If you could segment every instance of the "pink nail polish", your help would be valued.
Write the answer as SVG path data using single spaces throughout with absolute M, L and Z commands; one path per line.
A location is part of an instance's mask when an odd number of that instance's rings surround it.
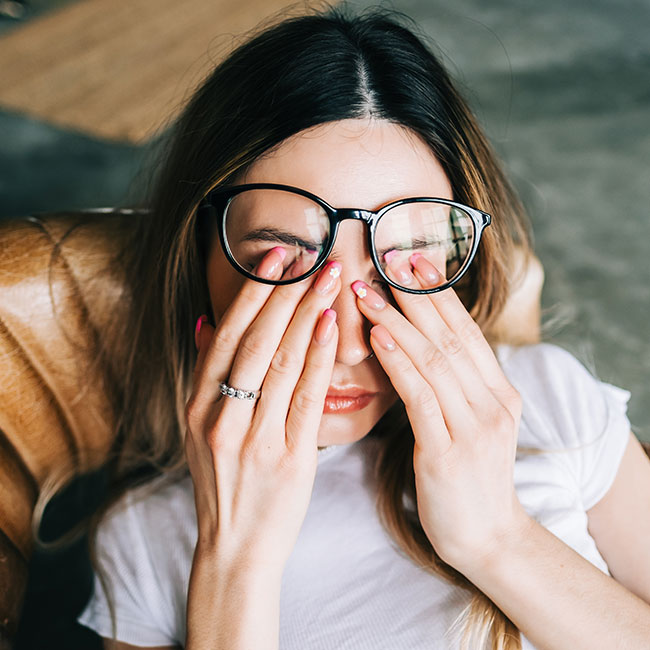
M 351 286 L 352 289 L 358 297 L 362 299 L 366 298 L 367 294 L 368 287 L 364 282 L 360 281 L 355 281 Z
M 195 343 L 197 350 L 199 349 L 200 333 L 201 328 L 203 324 L 207 321 L 207 315 L 201 315 L 198 319 L 196 323 L 195 330 Z
M 410 285 L 413 279 L 413 275 L 409 269 L 405 266 L 398 269 L 398 274 L 401 285 Z
M 256 272 L 261 277 L 271 278 L 277 273 L 278 269 L 282 269 L 282 265 L 287 253 L 283 247 L 278 246 L 273 248 L 268 252 L 260 263 Z
M 358 297 L 362 299 L 371 308 L 379 310 L 383 308 L 386 304 L 382 297 L 367 285 L 360 281 L 355 281 L 352 285 L 352 289 L 354 290 Z
M 409 259 L 410 262 L 424 280 L 427 285 L 435 285 L 442 279 L 440 274 L 431 262 L 428 261 L 425 257 L 418 253 L 412 254 Z
M 392 351 L 396 349 L 396 344 L 394 340 L 391 336 L 388 331 L 384 326 L 380 325 L 375 325 L 371 330 L 371 335 L 379 344 L 382 348 L 388 351 Z
M 394 260 L 395 256 L 399 253 L 394 249 L 389 251 L 384 255 L 384 259 L 386 263 L 386 264 L 390 264 L 392 260 Z
M 336 322 L 336 312 L 331 309 L 326 309 L 321 316 L 316 328 L 314 336 L 316 340 L 319 344 L 324 346 L 330 341 L 334 333 L 334 326 Z
M 411 284 L 413 278 L 410 267 L 406 261 L 399 262 L 396 258 L 399 256 L 399 252 L 393 249 L 387 252 L 384 257 L 389 272 L 389 276 L 392 274 L 398 282 L 403 285 L 407 285 Z
M 314 290 L 318 293 L 322 295 L 327 293 L 335 286 L 336 280 L 340 275 L 342 266 L 339 262 L 329 262 L 326 266 L 320 273 L 320 274 L 314 285 Z

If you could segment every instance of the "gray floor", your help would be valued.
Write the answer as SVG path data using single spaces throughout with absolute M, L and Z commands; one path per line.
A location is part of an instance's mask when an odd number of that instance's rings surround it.
M 543 297 L 547 337 L 572 350 L 604 380 L 632 390 L 629 415 L 640 438 L 650 441 L 650 265 L 650 220 L 647 213 L 650 202 L 650 0 L 583 0 L 579 2 L 517 0 L 397 0 L 391 5 L 409 14 L 435 40 L 503 158 L 532 215 L 537 250 L 548 275 Z M 39 210 L 107 205 L 123 202 L 145 152 L 137 147 L 100 141 L 0 110 L 0 217 Z
M 397 0 L 390 5 L 411 16 L 434 42 L 463 88 L 505 163 L 531 214 L 538 254 L 547 272 L 543 300 L 546 338 L 571 350 L 601 378 L 632 391 L 628 412 L 638 436 L 650 442 L 650 36 L 650 0 L 595 0 L 571 2 L 564 0 Z M 369 6 L 373 3 L 355 2 L 356 6 Z

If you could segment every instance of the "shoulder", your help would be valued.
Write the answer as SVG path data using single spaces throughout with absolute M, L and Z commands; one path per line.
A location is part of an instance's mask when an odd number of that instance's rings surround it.
M 190 535 L 195 531 L 194 520 L 194 506 L 191 480 L 188 476 L 173 480 L 165 477 L 158 477 L 146 483 L 129 489 L 107 510 L 98 527 L 96 541 L 98 548 L 104 550 L 104 555 L 114 555 L 122 551 L 132 557 L 139 556 L 140 561 L 145 556 L 155 555 L 170 543 L 185 535 Z
M 613 481 L 628 443 L 631 429 L 627 414 L 627 403 L 630 397 L 629 392 L 600 380 L 569 352 L 557 346 L 548 343 L 514 348 L 510 347 L 501 349 L 497 353 L 505 374 L 522 396 L 522 415 L 518 443 L 522 472 L 526 469 L 545 480 L 550 479 L 554 467 L 572 477 L 571 482 L 579 491 L 581 502 L 586 510 L 601 498 Z M 550 452 L 537 456 L 526 456 L 532 450 L 536 452 Z
M 191 517 L 194 513 L 193 503 L 184 511 L 186 485 L 183 480 L 172 482 L 160 477 L 127 491 L 107 510 L 98 527 L 94 542 L 97 562 L 93 593 L 78 621 L 94 630 L 101 636 L 108 638 L 114 635 L 121 641 L 136 646 L 175 646 L 184 636 L 184 611 L 193 545 Z M 183 545 L 183 539 L 188 539 L 187 552 Z
M 611 428 L 620 425 L 622 417 L 629 433 L 629 422 L 625 419 L 626 406 L 630 396 L 629 392 L 600 380 L 569 352 L 559 346 L 547 343 L 522 346 L 499 346 L 496 351 L 501 366 L 508 379 L 521 394 L 523 403 L 522 422 L 537 433 L 547 432 L 545 442 L 564 447 L 579 446 L 596 440 Z
M 578 359 L 565 349 L 557 345 L 549 343 L 539 343 L 535 344 L 518 346 L 510 345 L 498 345 L 495 351 L 500 364 L 509 378 L 522 384 L 552 381 L 554 383 L 563 379 L 574 381 L 579 378 L 583 379 L 587 376 L 592 376 L 586 368 Z

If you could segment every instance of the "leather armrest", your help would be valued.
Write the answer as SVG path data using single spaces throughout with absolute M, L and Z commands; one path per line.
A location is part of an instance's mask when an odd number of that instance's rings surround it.
M 133 213 L 90 213 L 60 214 L 0 221 L 0 433 L 0 484 L 4 487 L 0 503 L 0 632 L 11 638 L 15 632 L 23 597 L 32 545 L 31 522 L 34 505 L 42 488 L 58 477 L 91 470 L 102 463 L 113 441 L 113 421 L 108 402 L 91 369 L 94 347 L 108 316 L 125 307 L 124 292 L 118 266 L 112 263 Z

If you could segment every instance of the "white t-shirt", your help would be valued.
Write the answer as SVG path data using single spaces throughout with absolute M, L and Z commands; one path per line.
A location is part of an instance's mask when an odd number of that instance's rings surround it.
M 444 634 L 469 599 L 468 592 L 430 574 L 414 565 L 383 529 L 376 514 L 374 491 L 366 469 L 379 441 L 369 436 L 356 443 L 321 450 L 311 501 L 295 547 L 283 574 L 280 607 L 280 650 L 437 650 L 458 647 L 457 642 Z M 587 511 L 602 498 L 612 484 L 629 438 L 630 425 L 625 412 L 630 393 L 595 379 L 571 354 L 551 344 L 520 347 L 501 346 L 497 353 L 507 376 L 524 398 L 518 445 L 553 450 L 540 455 L 518 454 L 513 475 L 517 495 L 528 513 L 563 541 L 607 574 L 607 567 L 587 529 Z M 197 532 L 192 480 L 189 476 L 138 500 L 138 488 L 127 493 L 102 522 L 97 539 L 99 559 L 109 577 L 116 607 L 117 640 L 138 646 L 184 645 L 186 630 L 186 595 Z M 111 637 L 110 618 L 103 589 L 96 578 L 94 595 L 78 620 L 104 637 Z M 524 638 L 524 649 L 533 646 Z

